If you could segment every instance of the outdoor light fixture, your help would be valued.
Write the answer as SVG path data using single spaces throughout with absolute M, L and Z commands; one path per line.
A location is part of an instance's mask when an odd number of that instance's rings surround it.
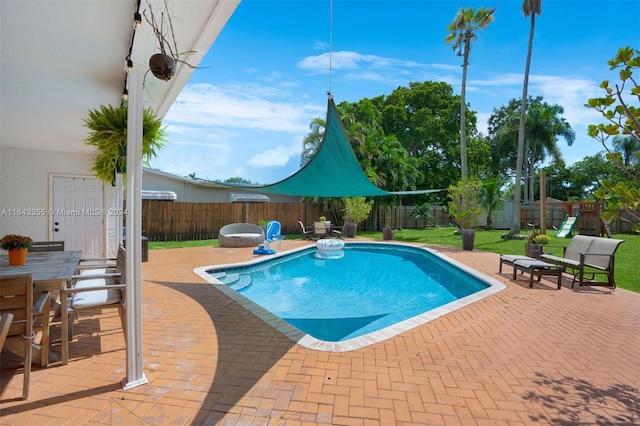
M 140 28 L 140 27 L 142 23 L 142 17 L 141 15 L 137 10 L 134 14 L 134 28 L 136 29 Z
M 133 69 L 133 61 L 129 58 L 131 57 L 127 57 L 126 64 L 126 68 L 128 72 L 131 72 Z
M 128 90 L 126 87 L 123 91 L 122 95 L 122 99 L 123 101 L 127 101 L 128 99 Z

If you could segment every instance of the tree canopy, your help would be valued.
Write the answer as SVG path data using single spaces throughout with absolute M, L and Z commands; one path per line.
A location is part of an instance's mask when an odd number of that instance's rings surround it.
M 633 150 L 633 143 L 627 143 L 615 137 L 630 138 L 640 143 L 640 88 L 633 74 L 640 66 L 640 50 L 625 47 L 619 49 L 615 57 L 607 62 L 611 70 L 617 70 L 620 81 L 611 86 L 609 80 L 604 81 L 599 85 L 605 92 L 604 97 L 590 98 L 585 106 L 594 109 L 602 114 L 605 123 L 589 125 L 588 134 L 600 142 L 606 151 L 606 158 L 614 164 L 624 175 L 624 179 L 616 180 L 604 179 L 600 181 L 600 186 L 595 195 L 605 201 L 606 209 L 603 215 L 606 219 L 611 220 L 621 211 L 627 212 L 631 219 L 626 219 L 635 223 L 635 230 L 640 233 L 640 168 L 636 161 L 630 161 L 633 154 L 629 153 L 629 162 L 624 161 L 623 152 L 628 149 Z M 609 145 L 610 140 L 618 147 L 617 151 Z M 640 159 L 640 152 L 635 152 L 636 159 Z
M 546 103 L 541 96 L 527 99 L 527 110 L 525 118 L 525 143 L 523 167 L 522 174 L 529 185 L 525 185 L 525 200 L 530 202 L 534 201 L 534 178 L 537 165 L 544 163 L 549 157 L 556 162 L 562 158 L 561 151 L 557 143 L 559 137 L 564 138 L 569 146 L 574 143 L 575 134 L 570 125 L 562 116 L 564 109 L 560 105 Z M 494 111 L 489 120 L 489 129 L 494 170 L 506 175 L 517 170 L 516 158 L 513 153 L 517 152 L 519 129 L 521 101 L 512 99 L 507 104 Z

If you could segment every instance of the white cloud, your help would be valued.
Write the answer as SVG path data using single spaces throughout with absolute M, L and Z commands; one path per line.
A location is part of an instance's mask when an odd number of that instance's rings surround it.
M 595 81 L 579 77 L 563 76 L 534 76 L 530 78 L 531 86 L 539 91 L 549 103 L 557 104 L 563 107 L 565 111 L 563 116 L 567 119 L 572 126 L 585 126 L 592 123 L 597 122 L 601 119 L 600 115 L 594 110 L 583 106 L 588 99 L 602 94 Z
M 259 170 L 283 168 L 288 163 L 297 164 L 302 148 L 302 138 L 308 133 L 311 120 L 326 113 L 324 105 L 311 104 L 305 96 L 297 96 L 289 90 L 296 85 L 288 81 L 277 82 L 282 76 L 276 73 L 269 75 L 276 84 L 238 83 L 219 86 L 208 84 L 193 84 L 185 87 L 164 120 L 169 134 L 169 144 L 161 150 L 159 158 L 150 164 L 170 173 L 181 175 L 195 172 L 196 176 L 208 179 L 224 179 L 238 176 L 255 180 Z
M 313 49 L 316 50 L 326 50 L 329 48 L 329 44 L 327 42 L 323 41 L 315 41 Z
M 280 145 L 256 154 L 250 158 L 247 164 L 248 166 L 265 168 L 263 167 L 283 167 L 289 162 L 292 157 L 298 157 L 299 159 L 302 149 L 302 139 L 294 141 L 290 146 Z
M 209 84 L 196 84 L 187 86 L 178 97 L 165 119 L 168 124 L 205 128 L 248 129 L 268 131 L 280 131 L 297 132 L 306 130 L 311 119 L 316 116 L 324 109 L 316 105 L 294 102 L 282 96 L 281 91 L 276 87 L 247 83 L 221 87 Z
M 419 69 L 428 66 L 412 61 L 408 61 L 374 55 L 368 55 L 350 51 L 339 51 L 331 54 L 325 53 L 314 56 L 309 56 L 301 60 L 297 64 L 298 68 L 313 74 L 328 74 L 331 65 L 331 70 L 339 70 L 382 69 L 414 68 Z
M 600 95 L 597 81 L 583 76 L 567 75 L 546 75 L 534 74 L 529 77 L 528 96 L 542 96 L 545 102 L 562 106 L 564 110 L 562 117 L 566 119 L 576 134 L 576 143 L 583 147 L 593 148 L 592 141 L 586 134 L 586 128 L 588 124 L 600 122 L 601 118 L 597 112 L 584 106 L 588 98 Z M 489 78 L 469 80 L 467 89 L 472 109 L 481 110 L 478 114 L 478 128 L 486 127 L 486 122 L 493 109 L 507 104 L 510 99 L 519 99 L 522 94 L 523 75 L 514 73 L 492 73 Z M 564 145 L 564 139 L 559 138 L 560 145 Z M 565 159 L 570 161 L 569 156 Z
M 477 130 L 483 134 L 485 136 L 489 135 L 488 134 L 488 118 L 489 120 L 491 114 L 489 113 L 478 113 L 476 114 L 477 120 Z

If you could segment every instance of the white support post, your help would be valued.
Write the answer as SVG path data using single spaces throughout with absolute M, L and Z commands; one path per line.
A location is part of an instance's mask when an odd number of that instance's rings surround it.
M 143 75 L 140 69 L 134 68 L 129 74 L 128 128 L 127 145 L 126 186 L 127 213 L 126 222 L 126 246 L 127 250 L 126 267 L 126 297 L 127 301 L 126 310 L 126 378 L 122 381 L 124 391 L 149 382 L 143 373 L 142 340 L 142 320 L 141 315 L 142 307 L 141 272 L 142 201 L 141 201 L 143 117 Z
M 124 205 L 124 184 L 123 174 L 117 172 L 115 175 L 116 190 L 115 205 L 118 211 L 123 211 Z M 124 238 L 123 233 L 123 228 L 122 217 L 116 215 L 114 227 L 116 235 L 115 242 L 115 247 L 111 247 L 111 255 L 115 257 L 117 253 L 119 247 L 122 243 Z

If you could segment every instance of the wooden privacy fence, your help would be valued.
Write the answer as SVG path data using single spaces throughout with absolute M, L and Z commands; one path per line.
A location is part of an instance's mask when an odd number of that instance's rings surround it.
M 144 234 L 150 241 L 175 241 L 217 239 L 220 228 L 226 224 L 243 222 L 258 224 L 262 221 L 277 220 L 281 223 L 283 234 L 302 234 L 298 220 L 309 226 L 321 216 L 341 225 L 343 220 L 316 203 L 203 203 L 156 200 L 142 200 L 142 226 Z M 435 204 L 430 207 L 431 218 L 414 218 L 415 206 L 403 206 L 381 207 L 371 213 L 369 219 L 358 225 L 358 230 L 381 230 L 387 227 L 395 229 L 412 229 L 437 226 L 447 226 L 452 222 L 442 206 Z M 599 218 L 602 206 L 598 203 L 574 202 L 567 202 L 547 207 L 547 233 L 552 233 L 554 228 L 560 226 L 566 214 L 579 215 L 579 222 L 575 232 L 593 235 L 603 234 L 602 224 Z M 492 212 L 493 229 L 509 229 L 511 208 L 502 206 Z M 522 229 L 527 229 L 527 223 L 532 223 L 539 227 L 540 217 L 538 205 L 525 207 L 521 216 Z M 612 232 L 631 232 L 632 224 L 617 219 L 611 225 Z M 486 222 L 486 212 L 482 212 L 478 224 L 481 228 Z
M 220 228 L 225 225 L 232 223 L 252 223 L 257 224 L 261 221 L 277 220 L 282 224 L 282 233 L 301 233 L 298 221 L 309 224 L 321 216 L 326 216 L 328 220 L 332 220 L 331 215 L 315 203 L 209 203 L 180 202 L 157 200 L 142 200 L 142 226 L 144 235 L 151 241 L 175 241 L 217 239 Z
M 142 226 L 144 235 L 151 241 L 176 241 L 217 239 L 220 228 L 226 224 L 242 222 L 257 224 L 261 221 L 277 220 L 281 223 L 283 234 L 302 234 L 298 221 L 302 221 L 305 225 L 310 226 L 322 216 L 335 223 L 342 224 L 342 219 L 334 216 L 332 212 L 327 211 L 320 205 L 313 203 L 203 203 L 156 200 L 142 200 Z M 408 206 L 382 207 L 371 214 L 368 220 L 358 225 L 358 230 L 380 230 L 385 227 L 400 228 L 423 228 L 429 226 L 447 226 L 450 222 L 449 217 L 439 205 L 431 208 L 432 219 L 413 218 L 414 207 Z

